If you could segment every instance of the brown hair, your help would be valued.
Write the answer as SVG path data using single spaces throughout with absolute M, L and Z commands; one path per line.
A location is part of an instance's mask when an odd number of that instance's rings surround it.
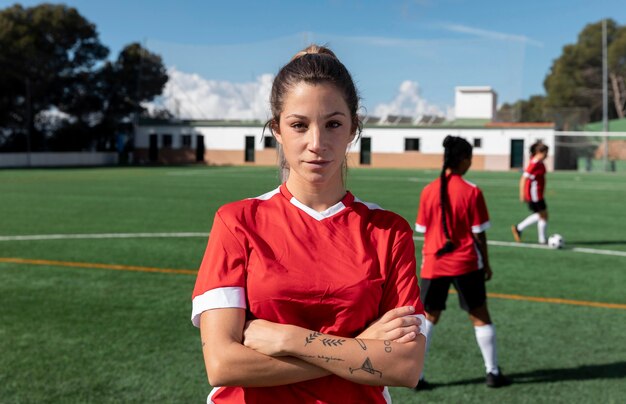
M 458 168 L 463 160 L 472 158 L 472 146 L 464 138 L 449 135 L 443 140 L 444 154 L 444 160 L 442 170 L 440 176 L 440 203 L 442 223 L 442 227 L 446 241 L 443 247 L 436 252 L 436 256 L 440 257 L 455 250 L 456 246 L 452 240 L 452 235 L 449 230 L 447 220 L 448 208 L 448 196 L 446 170 L 449 168 L 454 169 Z
M 538 153 L 547 153 L 549 149 L 549 147 L 540 141 L 537 142 L 530 146 L 530 153 L 532 157 Z
M 266 122 L 264 129 L 269 128 L 271 135 L 279 125 L 280 117 L 284 104 L 284 100 L 290 89 L 301 82 L 312 84 L 331 83 L 341 92 L 351 114 L 353 132 L 360 134 L 362 127 L 357 111 L 359 107 L 359 95 L 350 73 L 329 48 L 313 44 L 295 54 L 289 62 L 281 68 L 274 80 L 270 97 L 270 104 L 272 117 Z M 287 180 L 289 168 L 283 156 L 281 147 L 277 144 L 281 174 L 281 180 Z

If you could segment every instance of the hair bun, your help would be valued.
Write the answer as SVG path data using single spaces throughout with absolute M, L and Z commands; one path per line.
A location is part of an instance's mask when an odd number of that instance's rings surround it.
M 314 54 L 327 55 L 337 59 L 336 55 L 330 49 L 325 46 L 321 46 L 316 44 L 312 44 L 295 54 L 292 58 L 291 61 L 298 59 L 308 54 Z

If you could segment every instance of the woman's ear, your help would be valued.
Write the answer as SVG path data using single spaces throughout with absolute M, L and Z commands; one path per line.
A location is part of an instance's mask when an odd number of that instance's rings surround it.
M 273 118 L 270 124 L 271 133 L 275 138 L 278 143 L 282 145 L 282 136 L 280 132 L 280 128 L 278 123 Z
M 351 143 L 355 139 L 359 130 L 359 121 L 358 117 L 355 117 L 353 120 L 351 130 L 351 134 L 349 140 Z

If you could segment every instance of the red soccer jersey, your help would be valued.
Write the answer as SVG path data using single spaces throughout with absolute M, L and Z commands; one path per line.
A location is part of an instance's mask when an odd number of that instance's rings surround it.
M 228 204 L 220 208 L 216 214 L 206 250 L 198 275 L 193 293 L 192 323 L 198 327 L 201 313 L 209 309 L 233 307 L 246 309 L 248 318 L 258 318 L 284 324 L 290 324 L 338 336 L 354 337 L 389 309 L 412 304 L 418 314 L 423 314 L 416 274 L 414 245 L 410 225 L 398 215 L 357 199 L 349 191 L 340 202 L 323 212 L 317 212 L 295 199 L 284 184 L 275 190 L 259 197 Z M 362 385 L 331 375 L 318 379 L 282 386 L 259 388 L 224 387 L 215 388 L 209 397 L 209 403 L 385 403 L 387 392 L 383 387 Z
M 524 197 L 527 202 L 537 202 L 544 199 L 545 180 L 546 168 L 543 161 L 538 161 L 531 159 L 523 174 L 526 179 L 524 186 Z
M 415 227 L 416 231 L 426 234 L 422 252 L 421 278 L 429 279 L 447 276 L 459 276 L 482 268 L 482 258 L 476 246 L 472 233 L 481 233 L 490 227 L 489 217 L 485 201 L 481 190 L 475 185 L 465 180 L 459 174 L 448 175 L 448 209 L 446 214 L 449 233 L 456 248 L 453 252 L 444 255 L 438 258 L 435 253 L 444 246 L 446 239 L 442 225 L 442 218 L 440 200 L 440 182 L 439 178 L 427 185 L 422 191 L 419 206 Z

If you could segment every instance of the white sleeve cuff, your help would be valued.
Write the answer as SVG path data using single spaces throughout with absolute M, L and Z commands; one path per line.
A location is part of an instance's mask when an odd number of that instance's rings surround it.
M 426 319 L 424 315 L 420 314 L 414 316 L 420 319 L 421 323 L 419 327 L 419 331 L 424 337 L 428 336 L 426 334 Z
M 416 231 L 420 233 L 425 233 L 426 231 L 426 226 L 421 225 L 417 223 L 415 225 L 415 231 Z
M 218 288 L 212 289 L 203 294 L 195 297 L 192 303 L 192 313 L 191 320 L 194 326 L 199 327 L 200 325 L 200 317 L 203 312 L 208 310 L 222 308 L 239 308 L 246 309 L 245 290 L 241 287 L 222 287 Z
M 487 221 L 479 225 L 472 226 L 471 231 L 472 229 L 472 233 L 481 233 L 491 227 L 490 221 Z

